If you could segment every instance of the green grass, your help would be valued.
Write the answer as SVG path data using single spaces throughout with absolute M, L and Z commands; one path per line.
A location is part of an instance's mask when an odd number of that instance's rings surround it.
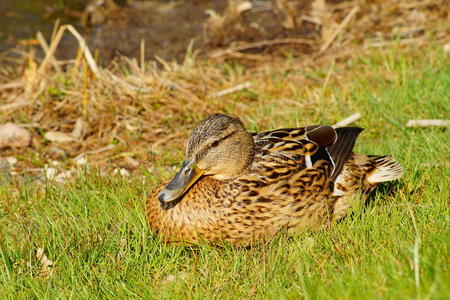
M 448 128 L 406 128 L 407 119 L 432 118 L 449 118 L 450 61 L 440 45 L 432 45 L 422 49 L 403 49 L 371 50 L 336 66 L 318 105 L 304 109 L 292 108 L 272 119 L 269 126 L 282 127 L 314 122 L 332 123 L 356 111 L 364 115 L 357 125 L 367 128 L 356 145 L 358 151 L 370 154 L 390 154 L 405 165 L 404 179 L 379 188 L 366 208 L 356 209 L 353 215 L 326 231 L 310 233 L 294 238 L 281 236 L 269 244 L 248 249 L 202 245 L 192 247 L 165 245 L 148 229 L 144 214 L 144 201 L 156 182 L 153 176 L 124 178 L 103 177 L 92 172 L 80 177 L 75 183 L 43 187 L 27 185 L 19 190 L 12 186 L 0 186 L 0 299 L 49 298 L 95 299 L 100 298 L 145 298 L 152 299 L 185 298 L 210 299 L 214 298 L 319 299 L 445 299 L 450 293 L 450 244 L 449 165 Z M 267 99 L 244 121 L 253 129 L 260 129 L 256 119 L 269 116 L 280 109 L 270 94 L 257 96 Z M 52 273 L 46 277 L 36 256 L 36 248 L 42 248 L 54 264 Z M 298 74 L 304 71 L 294 68 L 288 73 L 274 70 L 274 85 L 288 84 L 293 72 Z M 328 69 L 309 74 L 320 90 Z M 302 102 L 306 88 L 300 85 L 293 88 L 292 94 Z M 165 280 L 172 274 L 175 280 Z

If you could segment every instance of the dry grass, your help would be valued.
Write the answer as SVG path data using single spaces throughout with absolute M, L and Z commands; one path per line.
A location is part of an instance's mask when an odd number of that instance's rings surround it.
M 409 43 L 420 44 L 432 39 L 442 44 L 448 41 L 448 28 L 444 25 L 449 13 L 441 9 L 445 1 L 360 1 L 350 1 L 332 5 L 316 0 L 308 11 L 289 21 L 292 26 L 314 22 L 320 36 L 306 42 L 312 55 L 303 56 L 301 60 L 289 56 L 289 46 L 297 42 L 286 39 L 262 41 L 252 44 L 240 44 L 214 52 L 211 60 L 206 60 L 189 51 L 181 64 L 165 61 L 160 58 L 155 62 L 118 57 L 106 67 L 100 67 L 80 36 L 72 26 L 63 26 L 56 30 L 48 46 L 41 34 L 37 37 L 47 56 L 42 60 L 36 59 L 33 49 L 22 55 L 21 64 L 14 70 L 15 78 L 11 81 L 12 71 L 3 71 L 0 87 L 0 115 L 3 120 L 19 124 L 32 131 L 34 137 L 32 147 L 22 151 L 18 170 L 39 166 L 49 158 L 63 160 L 66 165 L 77 164 L 73 159 L 89 153 L 91 164 L 99 166 L 120 166 L 124 157 L 133 157 L 148 167 L 156 160 L 171 164 L 173 155 L 177 156 L 189 131 L 197 121 L 212 112 L 222 111 L 241 116 L 253 129 L 270 127 L 296 110 L 311 110 L 311 120 L 321 113 L 314 108 L 334 101 L 334 95 L 327 93 L 327 85 L 338 82 L 340 78 L 333 75 L 336 62 L 342 62 L 369 47 L 381 47 L 395 40 L 400 45 Z M 71 32 L 80 42 L 79 54 L 71 61 L 58 61 L 54 55 L 62 35 Z M 223 19 L 232 16 L 233 20 L 222 22 L 236 24 L 242 21 L 241 14 L 249 8 L 247 4 L 237 1 L 230 1 Z M 62 143 L 45 139 L 47 132 L 59 132 L 74 136 L 73 141 Z M 266 53 L 270 47 L 281 47 L 287 56 L 283 58 L 274 58 Z M 287 16 L 295 3 L 291 1 L 280 1 L 278 8 Z M 248 68 L 244 66 L 247 60 L 253 60 L 256 56 L 267 62 Z M 220 91 L 238 86 L 237 91 L 220 97 Z M 268 115 L 263 112 L 268 105 L 277 105 L 278 109 Z M 314 74 L 319 67 L 329 69 L 325 76 Z M 16 149 L 2 150 L 2 155 L 17 155 Z M 225 29 L 216 24 L 215 31 L 227 36 Z M 231 56 L 242 60 L 222 61 Z M 239 88 L 243 83 L 251 85 L 245 89 Z M 165 148 L 176 149 L 167 152 Z

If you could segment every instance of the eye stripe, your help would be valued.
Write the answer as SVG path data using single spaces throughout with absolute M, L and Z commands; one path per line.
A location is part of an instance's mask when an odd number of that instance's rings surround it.
M 207 144 L 204 148 L 197 153 L 196 157 L 197 161 L 203 158 L 211 147 L 211 144 Z M 213 146 L 216 147 L 224 140 L 230 137 L 236 133 L 237 133 L 237 130 L 236 130 L 234 131 L 233 131 L 227 135 L 218 140 L 217 140 L 212 143 L 218 143 L 217 146 Z
M 236 133 L 238 131 L 235 131 L 237 130 L 233 131 L 227 135 L 218 140 L 217 140 L 212 143 L 217 143 L 217 146 L 224 140 L 230 137 Z

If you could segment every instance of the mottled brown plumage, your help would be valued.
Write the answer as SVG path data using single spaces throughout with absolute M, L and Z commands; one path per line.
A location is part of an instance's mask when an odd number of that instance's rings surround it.
M 248 133 L 239 119 L 228 115 L 216 114 L 202 121 L 192 132 L 187 145 L 186 158 L 181 169 L 170 183 L 159 186 L 147 201 L 146 213 L 150 227 L 167 241 L 174 242 L 184 241 L 197 242 L 202 240 L 217 241 L 225 240 L 237 245 L 266 241 L 282 230 L 295 234 L 309 228 L 315 228 L 345 216 L 356 197 L 368 195 L 379 182 L 397 179 L 404 173 L 401 165 L 384 156 L 368 156 L 351 152 L 361 128 L 333 128 L 329 126 L 310 126 L 302 128 L 281 129 L 254 134 Z

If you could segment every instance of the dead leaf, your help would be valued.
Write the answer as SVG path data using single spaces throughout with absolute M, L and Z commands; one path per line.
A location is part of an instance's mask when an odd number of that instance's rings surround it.
M 240 3 L 239 3 L 236 8 L 237 12 L 240 14 L 246 11 L 251 9 L 252 7 L 252 3 L 249 1 L 244 1 Z
M 75 138 L 76 139 L 80 139 L 82 136 L 84 127 L 84 123 L 82 119 L 80 118 L 78 118 L 76 122 L 73 130 L 71 134 L 71 136 Z
M 322 40 L 327 40 L 334 30 L 336 25 L 334 21 L 333 16 L 325 0 L 315 0 L 311 6 L 311 15 L 313 19 L 319 21 L 321 28 L 321 32 Z
M 80 155 L 75 158 L 74 159 L 75 164 L 80 165 L 84 165 L 88 162 L 87 161 L 86 155 L 82 155 L 81 157 Z
M 54 159 L 58 159 L 63 158 L 66 156 L 66 152 L 64 150 L 54 146 L 52 146 L 47 149 L 46 153 L 50 158 Z
M 119 247 L 119 251 L 117 255 L 118 260 L 119 259 L 123 259 L 125 257 L 127 246 L 127 240 L 125 239 L 121 239 L 120 242 Z
M 36 257 L 39 261 L 41 265 L 42 276 L 46 277 L 52 274 L 53 268 L 54 263 L 45 255 L 44 250 L 45 249 L 39 248 L 38 248 L 36 252 Z
M 284 28 L 289 29 L 293 29 L 297 27 L 297 18 L 298 14 L 292 2 L 280 0 L 275 2 L 279 10 L 283 12 L 284 14 L 284 19 L 281 24 Z
M 252 8 L 252 3 L 248 1 L 228 0 L 225 10 L 222 15 L 218 13 L 211 9 L 208 9 L 204 12 L 208 15 L 208 19 L 206 20 L 205 27 L 207 30 L 210 39 L 212 38 L 218 42 L 219 44 L 222 43 L 226 36 L 227 29 L 228 29 L 240 19 L 242 13 Z
M 70 142 L 74 141 L 75 139 L 74 137 L 66 133 L 53 131 L 48 131 L 44 136 L 44 138 L 50 141 L 55 142 L 63 143 Z

